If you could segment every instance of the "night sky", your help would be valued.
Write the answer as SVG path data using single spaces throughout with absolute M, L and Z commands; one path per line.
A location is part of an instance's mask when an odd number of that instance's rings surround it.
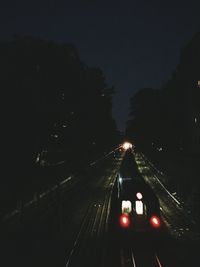
M 107 0 L 75 0 L 71 1 L 65 0 L 34 1 L 30 0 L 23 1 L 3 0 L 0 5 L 0 41 L 11 40 L 14 34 L 32 35 L 43 39 L 61 42 L 67 42 L 74 43 L 78 48 L 80 52 L 81 58 L 87 65 L 100 67 L 104 71 L 107 81 L 108 86 L 114 85 L 116 92 L 114 99 L 114 105 L 113 114 L 120 130 L 124 130 L 125 124 L 128 117 L 129 99 L 139 88 L 148 87 L 159 88 L 168 79 L 178 63 L 181 48 L 191 40 L 194 34 L 200 30 L 200 1 L 163 1 L 151 0 L 147 1 L 123 0 L 119 1 Z

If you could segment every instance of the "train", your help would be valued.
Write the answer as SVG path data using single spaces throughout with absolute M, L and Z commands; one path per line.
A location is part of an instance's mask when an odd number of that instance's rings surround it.
M 134 153 L 132 149 L 127 150 L 122 161 L 116 181 L 116 200 L 115 215 L 117 227 L 123 231 L 142 232 L 157 232 L 161 229 L 162 223 L 159 200 L 156 195 L 152 189 L 144 180 L 139 171 L 136 163 L 134 157 Z

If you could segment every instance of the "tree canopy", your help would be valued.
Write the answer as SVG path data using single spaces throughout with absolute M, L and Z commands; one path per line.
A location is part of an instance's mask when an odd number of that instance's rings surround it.
M 127 132 L 128 136 L 136 141 L 141 146 L 146 147 L 152 147 L 154 144 L 157 148 L 161 147 L 169 151 L 183 151 L 200 153 L 200 69 L 200 33 L 197 33 L 188 45 L 182 50 L 179 63 L 170 80 L 169 80 L 158 90 L 148 88 L 139 90 L 131 99 L 130 104 L 130 119 L 127 124 Z
M 81 160 L 85 160 L 96 157 L 112 147 L 118 142 L 116 124 L 112 117 L 112 96 L 115 90 L 107 86 L 105 77 L 101 69 L 93 67 L 89 67 L 81 61 L 77 48 L 72 44 L 62 44 L 28 37 L 22 38 L 21 37 L 9 42 L 4 42 L 0 43 L 0 50 L 1 92 L 4 109 L 3 110 L 3 123 L 2 127 L 4 144 L 3 153 L 5 162 L 6 172 L 5 176 L 1 184 L 4 183 L 21 185 L 29 182 L 31 178 L 30 170 L 35 163 L 38 153 L 45 151 L 54 155 L 54 160 L 56 163 L 58 152 L 62 155 L 62 160 L 67 160 L 79 164 Z

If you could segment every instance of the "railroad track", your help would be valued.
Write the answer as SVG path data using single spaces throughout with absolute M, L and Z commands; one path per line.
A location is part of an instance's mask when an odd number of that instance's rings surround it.
M 66 267 L 70 267 L 81 266 L 79 267 L 88 266 L 104 266 L 104 262 L 106 261 L 106 235 L 108 227 L 108 221 L 110 209 L 111 196 L 113 187 L 118 169 L 117 167 L 106 180 L 103 187 L 106 193 L 104 193 L 103 197 L 101 196 L 99 200 L 89 205 L 82 222 L 79 232 L 78 232 L 66 262 Z M 103 183 L 100 180 L 99 183 Z
M 131 249 L 121 249 L 120 252 L 120 267 L 164 267 L 164 265 L 162 264 L 160 259 L 157 253 L 155 252 L 147 251 L 149 252 L 143 251 L 134 251 L 133 248 L 129 248 Z

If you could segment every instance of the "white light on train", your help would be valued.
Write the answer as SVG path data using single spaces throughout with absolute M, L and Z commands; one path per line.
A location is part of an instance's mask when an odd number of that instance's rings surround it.
M 127 200 L 123 200 L 122 203 L 122 213 L 131 213 L 132 211 L 132 206 L 131 201 Z
M 139 191 L 138 193 L 137 191 L 136 196 L 139 200 L 141 200 L 143 196 L 142 195 Z
M 143 202 L 140 200 L 136 200 L 135 203 L 136 212 L 138 215 L 142 215 L 144 213 Z
M 124 150 L 127 150 L 132 148 L 132 144 L 129 142 L 125 142 L 122 146 Z

